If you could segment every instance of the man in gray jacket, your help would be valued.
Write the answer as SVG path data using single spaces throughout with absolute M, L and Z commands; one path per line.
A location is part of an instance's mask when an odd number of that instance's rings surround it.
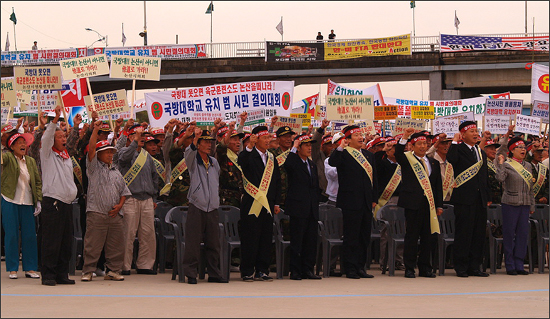
M 218 221 L 220 167 L 216 159 L 210 155 L 213 148 L 214 137 L 211 137 L 208 131 L 203 131 L 192 123 L 187 129 L 183 138 L 187 138 L 195 134 L 193 142 L 186 148 L 184 153 L 190 176 L 190 186 L 188 195 L 189 203 L 189 208 L 185 228 L 185 247 L 183 265 L 183 270 L 189 284 L 197 284 L 197 275 L 200 256 L 200 245 L 204 235 L 208 275 L 208 282 L 227 283 L 227 279 L 223 278 L 220 269 L 220 248 Z

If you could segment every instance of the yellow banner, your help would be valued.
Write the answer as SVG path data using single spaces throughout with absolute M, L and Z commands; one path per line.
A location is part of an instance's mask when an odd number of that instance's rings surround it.
M 123 177 L 126 184 L 128 186 L 132 183 L 135 178 L 139 173 L 145 164 L 146 163 L 147 155 L 148 153 L 142 148 L 140 153 L 134 162 L 132 166 Z
M 433 119 L 435 118 L 434 111 L 434 106 L 411 106 L 411 117 L 414 119 Z
M 274 164 L 274 157 L 271 152 L 267 152 L 268 158 L 263 174 L 260 184 L 259 188 L 254 185 L 248 181 L 245 175 L 243 173 L 243 184 L 244 190 L 255 199 L 250 210 L 248 215 L 254 215 L 258 218 L 263 206 L 272 215 L 267 197 L 267 194 L 271 181 L 275 165 Z
M 377 211 L 387 203 L 392 196 L 395 190 L 396 190 L 400 183 L 402 178 L 401 170 L 401 166 L 399 164 L 387 185 L 380 197 L 376 206 L 375 206 L 373 214 L 375 219 L 377 218 Z
M 72 156 L 71 159 L 73 168 L 73 172 L 81 186 L 83 186 L 82 176 L 83 176 L 82 170 L 78 162 L 74 156 Z
M 536 181 L 533 187 L 533 193 L 535 197 L 538 193 L 542 187 L 545 180 L 548 172 L 548 168 L 543 164 L 542 163 L 538 163 L 538 176 Z
M 290 116 L 292 118 L 297 118 L 302 119 L 302 127 L 309 127 L 310 124 L 311 126 L 311 113 L 291 113 Z
M 186 170 L 187 170 L 187 165 L 184 157 L 172 170 L 170 180 L 170 182 L 168 183 L 163 187 L 159 193 L 161 196 L 166 194 L 169 193 L 171 187 L 174 181 Z
M 153 157 L 151 157 L 153 160 L 155 168 L 157 172 L 162 179 L 163 182 L 166 183 L 166 171 L 164 165 L 159 161 Z
M 454 179 L 454 172 L 453 167 L 451 163 L 447 162 L 446 168 L 445 170 L 444 179 L 442 184 L 443 192 L 443 200 L 444 198 L 444 201 L 448 194 L 452 194 Z
M 348 41 L 325 42 L 324 47 L 325 54 L 324 59 L 327 60 L 348 59 L 369 56 L 404 55 L 411 55 L 411 34 L 406 34 L 397 36 L 382 38 L 365 39 Z

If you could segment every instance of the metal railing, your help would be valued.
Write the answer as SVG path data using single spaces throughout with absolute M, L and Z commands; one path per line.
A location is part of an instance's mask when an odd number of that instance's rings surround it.
M 206 58 L 238 58 L 265 57 L 265 41 L 256 41 L 254 42 L 238 42 L 205 44 Z M 411 38 L 411 50 L 413 53 L 424 52 L 436 52 L 440 51 L 440 36 L 416 36 Z M 467 36 L 492 37 L 515 37 L 548 36 L 550 33 L 543 33 L 527 34 L 523 33 L 503 34 L 476 34 Z M 2 66 L 38 64 L 57 64 L 59 61 L 33 63 L 29 61 L 2 61 Z M 305 43 L 317 43 L 317 40 L 294 40 L 290 41 L 280 41 L 282 42 Z M 357 41 L 366 39 L 338 39 L 335 41 Z M 321 42 L 328 42 L 328 39 Z M 3 50 L 2 54 L 7 53 Z M 165 44 L 169 46 L 173 44 Z

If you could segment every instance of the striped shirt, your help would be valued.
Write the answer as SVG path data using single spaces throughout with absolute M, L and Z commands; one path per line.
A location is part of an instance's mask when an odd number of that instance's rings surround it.
M 116 169 L 114 165 L 108 165 L 98 160 L 96 154 L 91 162 L 87 156 L 86 159 L 88 181 L 88 186 L 86 210 L 88 212 L 94 212 L 107 214 L 113 207 L 119 203 L 122 196 L 131 196 L 131 193 L 126 185 L 120 172 Z M 119 214 L 123 215 L 123 211 L 120 210 Z

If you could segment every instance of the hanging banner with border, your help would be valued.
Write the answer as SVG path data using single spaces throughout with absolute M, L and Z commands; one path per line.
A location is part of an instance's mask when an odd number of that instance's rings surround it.
M 523 100 L 511 99 L 486 99 L 486 105 L 485 116 L 508 116 L 512 117 L 516 114 L 521 114 L 523 106 Z
M 211 126 L 216 118 L 222 118 L 225 122 L 238 121 L 241 113 L 245 111 L 249 112 L 249 118 L 254 112 L 256 117 L 253 121 L 260 123 L 261 121 L 274 116 L 290 116 L 294 88 L 294 81 L 259 81 L 257 82 L 245 82 L 188 88 L 170 91 L 154 92 L 145 94 L 146 105 L 149 116 L 150 125 L 154 127 L 163 127 L 170 119 L 174 118 L 184 122 L 197 121 L 197 125 L 206 126 Z M 247 121 L 244 125 L 253 125 L 252 121 Z
M 549 66 L 536 63 L 532 65 L 531 90 L 531 101 L 533 105 L 536 100 L 545 102 L 549 103 Z
M 84 78 L 102 75 L 109 74 L 109 65 L 105 54 L 101 54 L 88 57 L 84 57 L 64 60 L 60 61 L 60 65 L 64 80 L 68 80 Z
M 116 78 L 144 80 L 160 81 L 161 59 L 153 57 L 135 57 L 118 55 L 114 55 L 111 57 L 110 78 Z
M 13 69 L 15 81 L 15 90 L 23 91 L 24 90 L 51 90 L 55 89 L 58 90 L 62 89 L 62 75 L 60 67 L 56 65 L 51 65 L 47 66 L 14 66 Z
M 412 55 L 411 44 L 411 34 L 405 34 L 391 37 L 354 40 L 346 41 L 333 41 L 325 42 L 324 45 L 325 60 L 330 60 L 349 59 L 370 56 L 406 55 Z
M 398 114 L 398 106 L 396 105 L 385 105 L 381 106 L 374 106 L 374 120 L 394 120 L 397 118 Z
M 374 85 L 370 87 L 363 89 L 356 89 L 345 87 L 329 79 L 327 89 L 327 95 L 373 95 L 373 105 L 376 106 L 386 105 L 385 101 L 380 88 L 379 84 Z M 387 103 L 390 104 L 396 104 L 394 103 Z

